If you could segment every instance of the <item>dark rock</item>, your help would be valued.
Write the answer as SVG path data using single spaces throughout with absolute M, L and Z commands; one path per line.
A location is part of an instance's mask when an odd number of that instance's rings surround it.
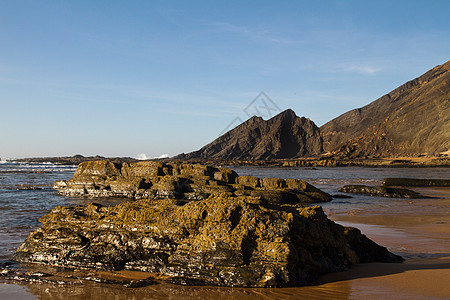
M 17 184 L 16 187 L 17 190 L 37 190 L 52 189 L 49 187 L 45 187 L 41 185 L 37 185 L 23 184 Z
M 371 156 L 418 156 L 423 154 L 434 155 L 448 151 L 450 147 L 450 61 L 434 68 L 414 80 L 410 81 L 375 101 L 363 107 L 349 111 L 325 124 L 320 128 L 323 139 L 323 147 L 325 151 L 334 153 L 336 157 L 342 157 L 353 158 Z
M 288 109 L 266 121 L 259 117 L 254 116 L 197 151 L 180 155 L 174 158 L 186 160 L 195 159 L 243 160 L 241 159 L 260 160 L 291 158 L 319 155 L 322 151 L 322 142 L 319 129 L 312 120 L 302 117 L 298 117 L 292 110 Z
M 354 185 L 347 185 L 339 189 L 340 192 L 362 194 L 372 196 L 384 197 L 397 198 L 428 198 L 418 193 L 407 189 L 397 188 L 392 188 L 381 186 L 376 186 Z
M 235 195 L 244 196 L 248 195 L 261 197 L 263 199 L 276 203 L 322 202 L 331 200 L 331 196 L 325 193 L 302 180 L 267 178 L 261 179 L 251 176 L 239 176 L 233 170 L 202 165 L 167 163 L 151 161 L 146 161 L 131 163 L 115 163 L 108 161 L 91 161 L 79 164 L 72 179 L 65 181 L 56 181 L 54 187 L 60 194 L 68 196 L 103 197 L 124 197 L 136 199 L 149 198 L 161 198 L 190 200 L 203 200 L 214 194 L 226 193 L 231 196 Z
M 340 226 L 327 218 L 321 207 L 297 208 L 270 204 L 260 198 L 248 197 L 231 197 L 224 195 L 214 196 L 202 201 L 192 201 L 180 207 L 175 199 L 127 201 L 116 206 L 104 207 L 92 204 L 85 207 L 58 207 L 40 220 L 44 226 L 30 234 L 14 255 L 15 260 L 57 266 L 105 270 L 132 270 L 145 271 L 159 274 L 169 282 L 188 285 L 203 285 L 261 287 L 296 285 L 304 285 L 325 273 L 345 270 L 352 264 L 368 262 L 401 262 L 402 258 L 393 254 L 368 239 L 357 230 Z
M 450 185 L 450 179 L 424 179 L 402 178 L 385 178 L 382 183 L 383 186 L 387 186 L 387 187 L 391 186 L 414 187 L 449 187 Z
M 338 200 L 338 198 L 343 199 L 353 198 L 353 196 L 342 194 L 336 194 L 332 195 L 333 198 L 337 198 Z

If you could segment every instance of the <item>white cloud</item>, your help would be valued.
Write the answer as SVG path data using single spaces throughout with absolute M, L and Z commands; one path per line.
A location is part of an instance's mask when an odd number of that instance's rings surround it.
M 153 157 L 156 159 L 170 158 L 168 157 L 170 157 L 169 154 L 163 154 L 157 157 Z

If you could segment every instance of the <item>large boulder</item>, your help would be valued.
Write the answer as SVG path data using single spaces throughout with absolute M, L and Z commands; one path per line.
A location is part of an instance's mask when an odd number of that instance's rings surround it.
M 54 188 L 62 195 L 68 196 L 101 197 L 124 197 L 136 199 L 151 198 L 158 198 L 190 200 L 203 200 L 214 194 L 226 193 L 231 196 L 235 195 L 244 196 L 258 196 L 277 203 L 322 202 L 332 200 L 331 196 L 325 193 L 302 180 L 269 178 L 260 179 L 252 176 L 238 176 L 236 172 L 229 169 L 195 164 L 174 164 L 150 161 L 145 161 L 133 163 L 113 163 L 109 161 L 91 161 L 80 163 L 73 177 L 67 181 L 55 181 Z
M 14 257 L 18 262 L 35 263 L 55 266 L 107 270 L 135 270 L 157 273 L 168 282 L 186 285 L 204 285 L 258 287 L 304 285 L 325 273 L 345 270 L 352 264 L 370 262 L 401 262 L 402 258 L 391 253 L 385 248 L 378 245 L 353 228 L 345 228 L 328 219 L 320 206 L 297 208 L 291 205 L 275 205 L 260 198 L 250 197 L 231 197 L 225 194 L 212 196 L 206 200 L 189 202 L 181 206 L 178 200 L 168 199 L 159 200 L 145 199 L 125 202 L 116 206 L 106 207 L 96 204 L 90 204 L 86 207 L 58 207 L 40 219 L 43 226 L 30 234 L 16 252 Z

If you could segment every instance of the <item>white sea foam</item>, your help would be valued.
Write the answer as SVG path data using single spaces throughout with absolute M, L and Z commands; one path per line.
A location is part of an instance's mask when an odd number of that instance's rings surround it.
M 139 160 L 145 160 L 149 159 L 145 153 L 141 153 L 139 154 L 138 154 L 136 158 Z
M 153 157 L 156 159 L 158 159 L 169 158 L 169 154 L 163 154 L 157 157 Z

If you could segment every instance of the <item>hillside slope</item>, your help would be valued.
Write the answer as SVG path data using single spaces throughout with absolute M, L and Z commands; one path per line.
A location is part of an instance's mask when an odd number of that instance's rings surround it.
M 338 156 L 349 158 L 371 156 L 416 156 L 424 154 L 435 154 L 450 150 L 450 61 L 434 68 L 417 78 L 406 83 L 388 94 L 361 108 L 352 110 L 328 122 L 320 128 L 323 139 L 324 150 L 331 152 Z

